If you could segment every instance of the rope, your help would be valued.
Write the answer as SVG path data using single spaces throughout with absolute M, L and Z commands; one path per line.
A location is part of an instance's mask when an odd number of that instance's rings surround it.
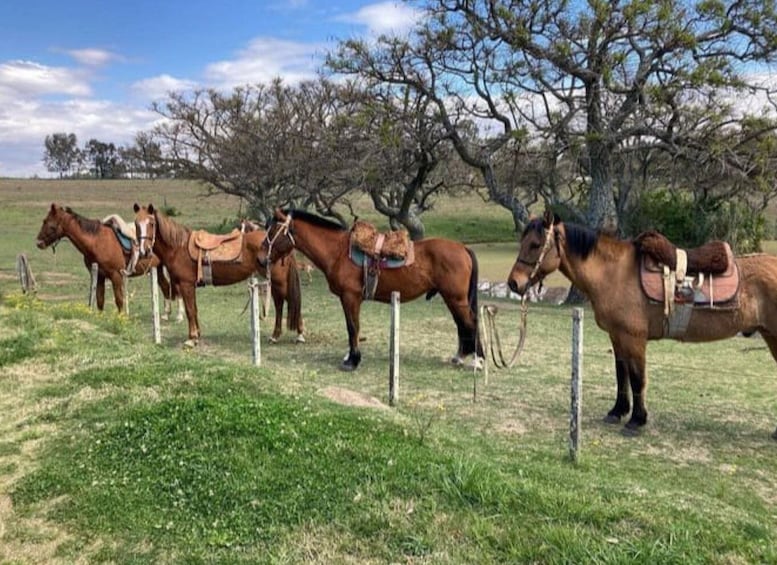
M 521 311 L 518 342 L 509 362 L 505 360 L 499 335 L 496 325 L 496 317 L 498 310 L 497 305 L 485 305 L 481 307 L 481 318 L 484 322 L 485 326 L 483 334 L 485 341 L 485 349 L 484 353 L 486 356 L 490 353 L 495 366 L 498 368 L 509 368 L 513 367 L 523 350 L 525 344 L 528 308 L 527 294 L 524 294 L 521 301 Z
M 25 294 L 37 291 L 37 284 L 33 274 L 27 257 L 25 253 L 21 253 L 17 255 L 16 264 L 16 268 L 18 273 L 22 291 Z

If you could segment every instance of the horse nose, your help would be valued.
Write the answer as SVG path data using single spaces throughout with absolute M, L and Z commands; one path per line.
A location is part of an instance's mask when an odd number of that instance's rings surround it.
M 507 282 L 509 288 L 513 292 L 519 295 L 523 295 L 526 291 L 528 286 L 528 280 L 525 284 L 520 287 L 514 278 L 510 277 Z
M 36 243 L 36 246 L 40 249 L 44 249 L 46 246 L 45 242 L 41 239 L 38 239 Z

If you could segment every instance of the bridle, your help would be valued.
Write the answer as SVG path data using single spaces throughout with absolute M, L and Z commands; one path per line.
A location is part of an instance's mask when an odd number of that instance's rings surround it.
M 151 235 L 137 235 L 137 243 L 140 249 L 141 253 L 145 252 L 143 244 L 144 240 L 150 240 L 150 244 L 148 248 L 148 254 L 153 253 L 157 229 L 157 225 L 156 218 L 151 215 L 149 217 L 146 221 L 147 225 L 152 224 L 151 218 L 153 217 L 153 230 L 145 230 L 146 233 L 151 231 Z M 137 220 L 136 222 L 136 231 L 138 234 L 145 233 L 141 230 Z
M 269 266 L 272 262 L 272 248 L 276 241 L 282 236 L 287 236 L 292 246 L 295 246 L 295 242 L 292 231 L 292 215 L 290 212 L 282 222 L 273 224 L 278 228 L 273 236 L 271 238 L 269 229 L 265 237 L 265 243 L 267 247 L 267 263 Z
M 533 268 L 528 278 L 529 286 L 538 273 L 541 266 L 547 254 L 555 242 L 557 246 L 557 242 L 555 227 L 552 223 L 548 228 L 545 229 L 545 240 L 541 250 L 536 261 L 530 261 L 523 259 L 519 256 L 516 261 L 517 262 Z

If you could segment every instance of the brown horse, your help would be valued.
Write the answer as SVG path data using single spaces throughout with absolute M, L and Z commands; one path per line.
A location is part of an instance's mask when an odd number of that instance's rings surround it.
M 452 315 L 458 329 L 459 347 L 453 362 L 461 363 L 464 356 L 475 353 L 482 357 L 482 349 L 477 338 L 477 261 L 473 252 L 460 243 L 443 239 L 432 238 L 414 242 L 415 261 L 412 265 L 381 270 L 373 299 L 389 303 L 392 291 L 398 291 L 402 302 L 412 301 L 425 293 L 428 300 L 439 292 Z M 341 369 L 348 371 L 356 369 L 362 359 L 359 344 L 359 315 L 363 298 L 364 270 L 349 258 L 350 232 L 341 226 L 321 217 L 299 210 L 278 210 L 268 229 L 264 250 L 272 263 L 290 254 L 295 247 L 303 254 L 325 275 L 331 292 L 339 297 L 344 313 L 349 339 L 349 351 L 341 365 Z
M 597 325 L 609 334 L 614 352 L 617 389 L 615 404 L 604 419 L 609 423 L 617 423 L 632 410 L 625 431 L 634 432 L 647 423 L 646 396 L 647 377 L 645 368 L 646 341 L 665 338 L 666 324 L 664 304 L 648 300 L 643 291 L 639 277 L 640 252 L 636 242 L 617 239 L 574 224 L 565 224 L 549 212 L 544 218 L 531 220 L 523 233 L 518 256 L 508 278 L 508 285 L 515 293 L 522 294 L 557 268 L 590 299 Z M 684 336 L 677 338 L 687 342 L 705 342 L 734 337 L 739 331 L 748 334 L 759 331 L 772 354 L 777 361 L 777 257 L 757 254 L 737 257 L 735 261 L 740 277 L 738 301 L 726 308 L 693 308 Z
M 196 345 L 201 335 L 199 324 L 195 290 L 198 277 L 198 265 L 191 257 L 188 250 L 189 239 L 192 233 L 191 229 L 174 221 L 150 204 L 146 208 L 135 204 L 135 222 L 139 240 L 141 258 L 152 253 L 158 255 L 176 283 L 183 298 L 189 325 L 189 337 L 186 346 Z M 297 341 L 304 342 L 304 327 L 301 311 L 301 287 L 296 263 L 291 259 L 273 265 L 270 271 L 271 291 L 275 306 L 276 318 L 271 341 L 276 341 L 282 332 L 282 324 L 284 300 L 288 305 L 287 327 L 298 332 Z M 265 278 L 268 273 L 264 266 L 257 260 L 265 235 L 263 230 L 244 232 L 240 256 L 236 261 L 212 263 L 212 278 L 214 286 L 230 285 L 245 280 L 253 274 L 258 273 Z
M 96 299 L 98 310 L 102 311 L 104 307 L 106 277 L 111 281 L 116 305 L 119 312 L 123 312 L 125 299 L 123 279 L 123 274 L 131 255 L 119 242 L 113 229 L 98 220 L 85 218 L 68 207 L 62 207 L 52 203 L 48 213 L 44 219 L 36 239 L 36 245 L 40 250 L 56 244 L 63 238 L 68 238 L 83 256 L 86 267 L 90 272 L 92 263 L 98 264 Z M 146 274 L 152 267 L 158 270 L 158 283 L 166 300 L 165 311 L 169 315 L 171 308 L 171 301 L 177 297 L 174 287 L 168 282 L 159 259 L 154 255 L 135 264 L 129 276 L 133 277 Z M 182 320 L 182 312 L 179 300 L 179 320 Z

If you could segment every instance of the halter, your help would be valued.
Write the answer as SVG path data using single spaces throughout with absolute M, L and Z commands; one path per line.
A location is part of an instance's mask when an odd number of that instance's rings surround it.
M 528 279 L 530 284 L 537 274 L 546 255 L 555 241 L 555 235 L 554 226 L 551 224 L 545 231 L 545 241 L 538 257 L 536 261 L 532 262 L 526 260 L 519 257 L 516 261 L 533 268 Z
M 290 212 L 283 222 L 274 224 L 279 227 L 275 234 L 271 239 L 269 236 L 269 230 L 265 239 L 268 248 L 267 257 L 268 264 L 271 264 L 272 260 L 272 248 L 278 238 L 283 235 L 287 236 L 291 242 L 292 246 L 296 246 L 296 244 L 291 230 L 292 216 Z
M 150 240 L 151 244 L 149 248 L 149 254 L 153 253 L 153 249 L 155 242 L 156 235 L 157 229 L 157 220 L 155 215 L 153 215 L 154 219 L 154 227 L 152 235 L 136 235 L 138 245 L 141 250 L 143 249 L 143 244 L 142 246 L 144 240 Z M 135 230 L 140 233 L 142 230 Z

